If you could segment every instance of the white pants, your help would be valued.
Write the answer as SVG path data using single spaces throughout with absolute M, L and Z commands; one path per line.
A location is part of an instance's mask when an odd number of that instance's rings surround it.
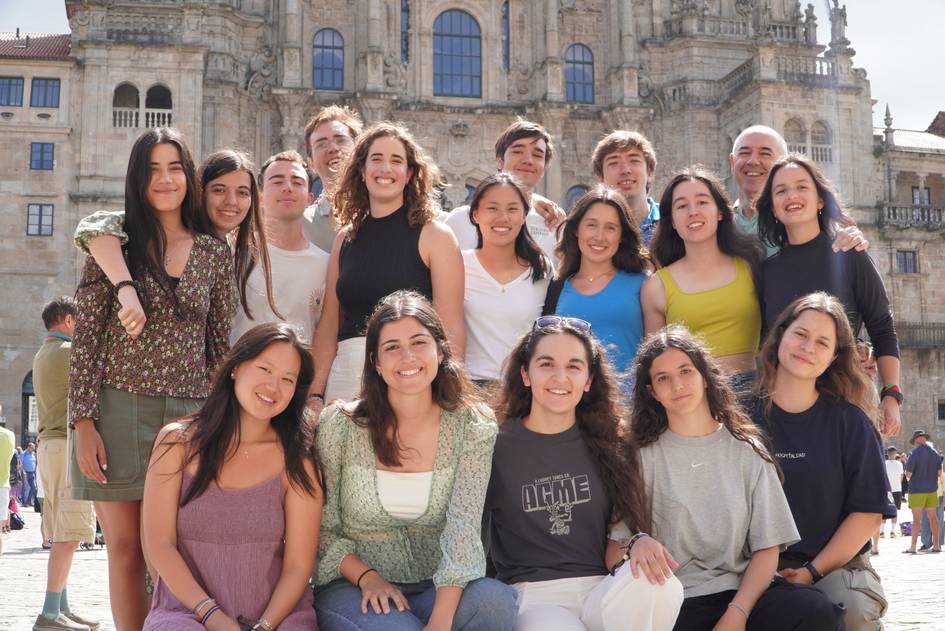
M 514 631 L 671 631 L 683 601 L 683 587 L 676 577 L 669 578 L 663 586 L 650 584 L 645 577 L 633 578 L 629 564 L 624 564 L 615 575 L 569 578 L 546 581 L 518 583 L 512 586 L 518 594 L 519 610 Z
M 351 400 L 359 397 L 362 383 L 362 373 L 365 360 L 366 337 L 355 337 L 338 342 L 336 355 L 332 364 L 325 390 L 325 403 L 330 403 L 336 399 Z

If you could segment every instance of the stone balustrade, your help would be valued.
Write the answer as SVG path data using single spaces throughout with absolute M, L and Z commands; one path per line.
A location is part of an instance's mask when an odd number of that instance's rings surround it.
M 882 206 L 879 219 L 881 225 L 902 228 L 924 228 L 930 230 L 940 230 L 945 229 L 945 210 L 927 205 L 912 205 L 888 204 Z

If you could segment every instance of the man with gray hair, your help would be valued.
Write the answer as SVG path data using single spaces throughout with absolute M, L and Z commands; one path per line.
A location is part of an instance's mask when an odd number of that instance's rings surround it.
M 729 158 L 729 163 L 738 191 L 738 199 L 734 204 L 736 226 L 746 234 L 758 235 L 758 217 L 755 207 L 755 201 L 762 191 L 772 165 L 788 153 L 787 143 L 780 133 L 770 127 L 763 125 L 752 125 L 741 131 L 735 140 Z M 838 229 L 834 244 L 834 251 L 865 250 L 870 245 L 851 217 L 843 213 L 842 218 L 842 227 Z M 771 256 L 777 252 L 779 248 L 770 244 L 763 244 L 767 251 L 767 255 Z

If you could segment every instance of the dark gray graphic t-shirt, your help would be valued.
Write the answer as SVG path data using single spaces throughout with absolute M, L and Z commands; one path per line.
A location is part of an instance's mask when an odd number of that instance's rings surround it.
M 604 555 L 612 503 L 598 474 L 596 466 L 577 426 L 558 434 L 539 434 L 526 429 L 520 419 L 511 419 L 501 425 L 494 452 L 492 472 L 485 508 L 491 519 L 491 556 L 497 571 L 497 578 L 507 583 L 538 581 L 606 574 Z

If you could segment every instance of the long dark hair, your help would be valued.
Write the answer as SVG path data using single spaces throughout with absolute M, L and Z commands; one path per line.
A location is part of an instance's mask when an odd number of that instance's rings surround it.
M 759 367 L 754 389 L 755 394 L 765 399 L 768 412 L 771 405 L 770 395 L 773 391 L 779 363 L 778 354 L 781 342 L 787 328 L 804 312 L 809 310 L 825 314 L 833 319 L 836 329 L 836 340 L 835 357 L 828 367 L 816 380 L 816 391 L 835 400 L 843 400 L 859 408 L 877 425 L 879 420 L 879 411 L 875 402 L 875 386 L 863 368 L 856 341 L 842 302 L 826 292 L 815 292 L 796 299 L 785 308 L 775 321 L 762 344 L 758 358 Z
M 497 414 L 500 421 L 527 416 L 532 409 L 532 390 L 525 386 L 521 373 L 527 370 L 539 341 L 549 335 L 572 335 L 584 345 L 588 360 L 590 389 L 584 393 L 575 410 L 576 424 L 590 452 L 613 505 L 612 522 L 623 520 L 632 532 L 649 530 L 650 514 L 643 486 L 641 468 L 636 449 L 628 442 L 624 422 L 624 411 L 614 371 L 600 342 L 587 331 L 582 331 L 563 322 L 551 326 L 535 328 L 523 336 L 511 353 L 504 372 Z
M 186 180 L 186 193 L 181 206 L 181 220 L 184 227 L 191 231 L 215 236 L 206 214 L 199 212 L 201 198 L 192 155 L 186 142 L 178 130 L 166 126 L 144 131 L 134 143 L 130 156 L 125 181 L 125 213 L 124 228 L 129 241 L 123 246 L 130 274 L 136 280 L 141 280 L 149 274 L 169 298 L 176 311 L 180 312 L 180 306 L 164 264 L 166 245 L 166 236 L 147 197 L 151 176 L 150 159 L 153 148 L 158 144 L 167 143 L 177 147 Z M 148 292 L 143 282 L 139 287 L 139 291 Z M 144 295 L 142 300 L 147 304 L 148 296 Z
M 286 473 L 291 484 L 311 495 L 315 494 L 317 485 L 324 491 L 323 476 L 314 451 L 314 424 L 306 416 L 307 393 L 315 371 L 310 353 L 291 326 L 284 323 L 265 323 L 253 327 L 236 342 L 216 372 L 207 398 L 201 408 L 190 419 L 184 468 L 197 458 L 197 470 L 191 486 L 181 498 L 181 506 L 200 496 L 212 482 L 216 481 L 225 462 L 235 454 L 240 441 L 240 406 L 236 397 L 232 372 L 241 364 L 257 357 L 270 345 L 277 342 L 284 342 L 293 346 L 300 356 L 300 369 L 293 396 L 285 410 L 271 419 L 271 425 L 278 435 L 284 454 Z M 305 468 L 306 459 L 315 465 L 316 478 L 312 480 Z
M 454 356 L 442 322 L 430 302 L 417 292 L 401 290 L 393 293 L 382 299 L 367 323 L 365 356 L 360 397 L 353 410 L 340 409 L 360 426 L 368 428 L 379 463 L 392 467 L 399 466 L 404 451 L 399 442 L 396 417 L 388 399 L 388 386 L 376 369 L 381 330 L 386 324 L 406 318 L 414 318 L 430 333 L 443 358 L 439 364 L 436 375 L 432 383 L 432 399 L 440 408 L 452 412 L 464 407 L 473 407 L 480 404 L 474 393 L 474 389 L 460 363 Z
M 276 307 L 272 293 L 271 268 L 266 239 L 262 224 L 258 185 L 256 181 L 255 172 L 256 168 L 248 154 L 230 149 L 225 149 L 210 154 L 200 167 L 198 177 L 203 196 L 202 213 L 210 221 L 206 206 L 206 193 L 212 181 L 233 172 L 244 172 L 248 174 L 250 182 L 251 203 L 248 214 L 238 226 L 234 244 L 234 268 L 241 305 L 248 318 L 253 319 L 247 298 L 246 286 L 256 261 L 261 265 L 266 289 L 266 296 L 270 307 L 277 316 L 281 317 Z
M 787 231 L 784 225 L 775 218 L 773 207 L 773 180 L 778 171 L 789 165 L 801 167 L 809 174 L 814 183 L 818 195 L 824 203 L 823 207 L 818 213 L 818 221 L 820 232 L 825 233 L 832 238 L 834 234 L 834 225 L 844 220 L 843 212 L 837 195 L 832 185 L 819 166 L 807 157 L 799 154 L 789 154 L 776 161 L 771 168 L 764 186 L 755 203 L 755 208 L 758 213 L 758 221 L 759 237 L 767 244 L 781 248 L 788 245 Z
M 641 447 L 654 443 L 668 428 L 668 418 L 664 407 L 651 393 L 652 382 L 650 372 L 653 362 L 669 349 L 674 348 L 686 354 L 706 382 L 705 394 L 711 416 L 725 427 L 736 439 L 748 443 L 762 459 L 778 467 L 774 458 L 763 448 L 764 436 L 760 430 L 740 407 L 727 378 L 704 342 L 682 325 L 669 325 L 647 337 L 638 352 L 636 359 L 635 383 L 632 398 L 631 430 L 636 446 Z
M 722 218 L 717 227 L 716 238 L 720 251 L 727 255 L 745 260 L 752 271 L 756 288 L 761 287 L 759 274 L 763 255 L 760 244 L 755 237 L 741 233 L 734 224 L 734 211 L 722 185 L 716 176 L 699 164 L 677 172 L 664 189 L 660 202 L 662 218 L 659 223 L 651 245 L 651 252 L 661 266 L 665 267 L 683 258 L 686 252 L 685 244 L 674 227 L 672 219 L 673 195 L 676 187 L 683 182 L 700 182 L 707 187 Z
M 577 234 L 580 223 L 593 204 L 602 203 L 612 207 L 616 212 L 621 228 L 621 235 L 617 250 L 613 257 L 612 261 L 617 270 L 632 273 L 642 273 L 651 267 L 650 255 L 643 244 L 638 227 L 632 218 L 625 199 L 619 192 L 602 185 L 599 185 L 584 194 L 577 200 L 571 213 L 563 224 L 558 228 L 559 240 L 555 250 L 560 259 L 557 278 L 566 279 L 579 272 L 581 261 L 581 254 L 578 243 Z
M 477 236 L 477 242 L 476 249 L 481 249 L 483 245 L 482 232 L 479 225 L 474 218 L 474 212 L 478 209 L 483 197 L 488 191 L 497 186 L 506 186 L 512 188 L 518 195 L 523 205 L 523 223 L 514 241 L 514 250 L 517 257 L 522 260 L 527 261 L 532 270 L 532 281 L 536 282 L 546 277 L 549 273 L 549 264 L 543 252 L 531 236 L 524 222 L 524 217 L 528 214 L 530 206 L 525 188 L 515 176 L 505 172 L 499 172 L 484 179 L 477 187 L 474 192 L 470 203 L 469 212 L 470 222 L 474 225 Z

